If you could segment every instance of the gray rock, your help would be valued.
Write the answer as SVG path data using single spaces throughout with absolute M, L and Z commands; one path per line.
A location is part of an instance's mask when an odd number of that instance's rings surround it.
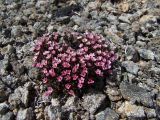
M 135 48 L 130 45 L 131 46 L 127 46 L 126 51 L 126 56 L 127 60 L 134 60 L 132 61 L 137 62 L 139 59 L 138 53 L 135 49 Z
M 125 23 L 129 23 L 130 25 L 129 16 L 125 14 L 126 15 L 121 15 L 119 18 L 120 21 Z
M 63 111 L 65 109 L 68 111 L 73 110 L 71 111 L 76 110 L 76 104 L 77 100 L 76 102 L 76 97 L 72 96 L 73 97 L 69 97 L 66 102 L 64 106 L 62 107 Z
M 128 118 L 133 119 L 144 119 L 145 118 L 145 114 L 144 109 L 142 106 L 137 106 L 133 104 L 132 104 L 129 102 L 125 101 L 125 103 L 124 103 L 118 108 L 118 112 L 122 113 L 120 114 L 125 114 Z
M 21 28 L 22 30 L 21 26 L 13 26 L 11 31 L 11 35 L 15 37 L 18 37 L 22 35 L 21 32 Z
M 145 112 L 147 116 L 147 118 L 155 118 L 156 117 L 156 113 L 155 109 L 153 109 L 145 108 Z
M 117 16 L 111 15 L 113 14 L 109 14 L 106 19 L 111 23 L 118 23 Z M 106 16 L 105 15 L 105 17 L 106 17 Z
M 9 99 L 10 100 L 8 100 L 10 104 L 14 107 L 15 107 L 21 103 L 22 103 L 26 106 L 24 107 L 28 107 L 30 96 L 29 98 L 31 87 L 32 89 L 32 83 L 29 82 L 25 84 L 24 87 L 21 87 L 21 86 L 14 90 L 14 93 L 10 94 Z
M 48 106 L 45 108 L 45 112 L 47 117 L 46 119 L 53 120 L 60 120 L 61 118 L 61 111 L 60 107 L 56 107 Z
M 6 114 L 2 116 L 1 120 L 14 120 L 14 116 L 13 112 L 10 112 L 6 113 Z
M 20 109 L 17 114 L 16 120 L 33 120 L 33 113 L 32 108 L 28 108 L 26 109 Z
M 144 89 L 133 84 L 131 84 L 127 82 L 121 82 L 120 86 L 120 90 L 122 94 L 123 98 L 124 98 L 133 102 L 136 102 L 141 103 L 145 106 L 149 107 L 153 107 L 153 102 L 151 94 Z
M 154 60 L 155 56 L 153 52 L 149 50 L 145 49 L 139 49 L 138 51 L 140 55 L 140 57 L 141 57 L 146 60 Z
M 4 101 L 4 103 L 0 103 L 0 114 L 5 114 L 9 109 L 8 103 L 7 105 Z
M 137 74 L 139 70 L 139 68 L 137 64 L 132 61 L 125 61 L 121 63 L 123 64 L 122 65 L 126 70 L 126 71 L 135 75 L 137 75 Z
M 101 112 L 96 115 L 96 120 L 118 120 L 119 119 L 119 115 L 113 110 L 109 108 L 106 108 L 105 110 Z
M 87 94 L 83 96 L 83 99 L 82 106 L 88 111 L 92 114 L 94 114 L 99 107 L 104 104 L 104 103 L 106 96 L 104 94 L 98 93 L 94 93 L 90 94 Z
M 81 25 L 85 24 L 85 20 L 86 21 L 84 18 L 77 16 L 72 16 L 71 19 L 75 24 L 80 26 Z
M 8 98 L 10 91 L 5 87 L 3 83 L 2 84 L 0 80 L 0 102 L 3 102 L 8 99 Z
M 33 79 L 37 79 L 39 75 L 39 73 L 38 69 L 34 68 L 31 68 L 29 71 L 28 76 Z
M 118 25 L 118 29 L 122 31 L 125 31 L 130 29 L 131 28 L 129 24 L 127 23 L 121 23 Z

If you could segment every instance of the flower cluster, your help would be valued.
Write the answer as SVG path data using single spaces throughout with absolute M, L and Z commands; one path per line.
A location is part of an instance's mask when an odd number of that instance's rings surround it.
M 96 84 L 96 79 L 97 77 L 102 78 L 106 77 L 107 75 L 112 73 L 112 64 L 117 58 L 116 54 L 112 51 L 109 50 L 109 45 L 105 39 L 100 35 L 92 33 L 86 33 L 82 34 L 76 33 L 65 33 L 61 35 L 56 32 L 52 34 L 46 34 L 39 38 L 37 40 L 36 44 L 34 48 L 34 55 L 33 59 L 34 63 L 33 66 L 38 68 L 40 69 L 42 74 L 43 74 L 43 83 L 47 84 L 48 86 L 48 90 L 46 91 L 46 95 L 50 95 L 55 91 L 61 91 L 66 92 L 72 95 L 73 95 L 77 92 L 75 91 L 81 90 L 88 87 L 88 86 Z

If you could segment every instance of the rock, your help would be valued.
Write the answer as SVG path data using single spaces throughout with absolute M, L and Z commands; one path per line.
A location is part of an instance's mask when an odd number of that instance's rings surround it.
M 144 108 L 141 106 L 137 106 L 133 104 L 129 103 L 131 102 L 125 101 L 125 103 L 123 103 L 120 107 L 119 109 L 118 107 L 118 112 L 122 113 L 123 115 L 123 113 L 128 117 L 132 119 L 144 119 L 145 117 Z
M 52 98 L 51 101 L 51 105 L 54 106 L 60 106 L 60 102 L 59 101 L 57 98 Z
M 153 102 L 151 94 L 144 89 L 133 84 L 131 84 L 127 82 L 121 82 L 120 86 L 120 90 L 122 94 L 123 98 L 124 98 L 133 102 L 141 103 L 145 106 L 149 107 L 153 107 Z
M 119 18 L 120 22 L 122 22 L 130 24 L 129 17 L 129 15 L 127 14 L 123 14 L 125 15 L 121 15 Z
M 16 120 L 33 120 L 33 113 L 32 108 L 28 108 L 26 109 L 20 109 L 17 114 Z
M 11 35 L 15 37 L 19 37 L 23 34 L 21 34 L 21 28 L 22 30 L 21 26 L 13 26 L 11 31 Z
M 118 30 L 123 31 L 129 30 L 131 28 L 129 24 L 127 23 L 120 23 L 118 26 Z
M 10 94 L 9 99 L 10 100 L 8 100 L 10 104 L 14 107 L 17 107 L 18 104 L 19 106 L 21 102 L 22 103 L 26 106 L 24 107 L 28 107 L 30 100 L 30 94 L 31 92 L 30 91 L 32 87 L 32 83 L 29 82 L 25 84 L 24 87 L 21 87 L 21 86 L 14 90 L 14 93 Z
M 155 109 L 153 109 L 145 108 L 145 112 L 147 116 L 147 118 L 155 118 L 156 116 L 156 114 Z
M 149 50 L 144 49 L 140 49 L 138 50 L 140 57 L 141 57 L 146 60 L 154 60 L 155 56 L 153 52 Z
M 6 114 L 1 117 L 3 118 L 0 118 L 2 120 L 14 120 L 14 116 L 13 112 L 10 112 L 6 113 Z
M 91 93 L 93 94 L 87 94 L 83 96 L 83 99 L 82 106 L 88 111 L 92 114 L 94 114 L 99 107 L 102 106 L 105 100 L 106 96 L 104 94 L 98 93 L 93 93 L 95 94 Z
M 8 90 L 3 83 L 2 84 L 0 80 L 0 102 L 3 102 L 8 99 L 10 91 L 9 92 L 9 88 Z
M 101 112 L 96 115 L 96 120 L 119 120 L 119 115 L 113 110 L 109 108 L 106 108 L 105 110 Z
M 118 9 L 123 12 L 127 12 L 129 10 L 130 6 L 128 2 L 123 2 L 118 5 Z
M 77 103 L 76 98 L 75 96 L 71 96 L 73 97 L 69 97 L 66 102 L 64 106 L 63 105 L 62 109 L 66 109 L 68 111 L 73 110 L 71 111 L 76 110 L 76 101 Z
M 46 116 L 45 117 L 46 119 L 51 120 L 61 120 L 61 111 L 60 107 L 57 107 L 47 106 L 45 109 Z
M 32 79 L 37 79 L 39 76 L 39 70 L 35 68 L 31 68 L 29 71 L 28 76 Z
M 0 114 L 5 114 L 9 109 L 8 103 L 7 105 L 4 101 L 4 103 L 0 103 Z
M 121 63 L 123 64 L 122 65 L 126 70 L 126 71 L 135 75 L 137 75 L 137 74 L 139 70 L 139 68 L 137 64 L 132 61 L 125 61 Z
M 122 97 L 120 91 L 119 92 L 118 88 L 114 87 L 108 87 L 106 91 L 104 92 L 106 92 L 108 96 L 111 101 L 119 101 Z
M 127 45 L 125 52 L 126 50 L 126 56 L 127 60 L 131 60 L 135 62 L 137 62 L 139 59 L 138 53 L 135 48 L 130 45 L 128 47 Z
M 94 10 L 100 7 L 101 3 L 98 1 L 94 1 L 96 2 L 89 2 L 88 5 L 86 9 L 88 9 L 88 11 L 93 10 Z

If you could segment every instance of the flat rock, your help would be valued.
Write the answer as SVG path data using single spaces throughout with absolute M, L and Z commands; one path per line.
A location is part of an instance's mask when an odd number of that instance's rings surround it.
M 33 120 L 33 112 L 31 108 L 26 108 L 28 109 L 21 109 L 19 110 L 17 115 L 16 120 Z
M 121 63 L 123 64 L 122 65 L 126 70 L 126 71 L 135 75 L 137 75 L 137 74 L 139 70 L 139 68 L 137 64 L 132 61 L 125 61 Z
M 142 103 L 144 106 L 151 107 L 153 106 L 153 102 L 151 94 L 148 92 L 143 88 L 137 86 L 133 84 L 131 84 L 127 82 L 121 82 L 120 86 L 120 90 L 122 94 L 123 98 L 124 98 L 133 102 L 135 102 Z
M 149 50 L 145 49 L 140 49 L 138 50 L 140 57 L 142 57 L 143 59 L 150 60 L 154 60 L 155 56 L 153 52 Z
M 9 109 L 8 103 L 7 105 L 4 101 L 4 103 L 0 103 L 0 114 L 5 114 Z
M 119 115 L 113 110 L 109 108 L 106 108 L 105 110 L 101 112 L 96 115 L 96 120 L 118 120 L 119 119 Z
M 45 117 L 46 119 L 51 120 L 61 120 L 61 109 L 58 105 L 58 107 L 53 106 L 55 107 L 49 106 L 48 105 L 45 109 L 46 116 Z
M 145 115 L 144 110 L 142 106 L 137 106 L 133 104 L 131 104 L 131 103 L 127 101 L 123 104 L 122 104 L 118 110 L 120 113 L 124 114 L 128 117 L 132 119 L 144 119 Z
M 99 107 L 104 103 L 106 96 L 104 94 L 98 93 L 93 93 L 91 94 L 87 94 L 83 96 L 83 99 L 82 106 L 88 111 L 92 114 L 94 114 Z
M 8 112 L 0 118 L 0 120 L 14 120 L 14 116 L 13 112 Z

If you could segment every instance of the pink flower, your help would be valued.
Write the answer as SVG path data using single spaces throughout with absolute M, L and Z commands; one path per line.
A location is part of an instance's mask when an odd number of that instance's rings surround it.
M 50 59 L 51 58 L 51 54 L 48 54 L 46 58 L 46 59 Z
M 67 75 L 67 71 L 65 70 L 63 71 L 62 72 L 62 76 L 63 76 Z
M 67 62 L 63 62 L 62 64 L 64 68 L 69 68 L 70 66 L 71 65 Z
M 81 77 L 78 82 L 80 83 L 84 83 L 84 80 L 86 80 L 82 77 Z
M 80 90 L 83 86 L 83 84 L 79 83 L 78 84 L 78 88 L 80 88 Z
M 47 74 L 48 72 L 46 68 L 44 68 L 43 71 L 44 74 Z
M 48 81 L 47 77 L 46 79 L 45 77 L 43 80 L 43 83 L 47 83 Z
M 73 77 L 73 80 L 77 80 L 78 78 L 79 77 L 75 74 L 71 77 Z
M 71 80 L 71 76 L 67 75 L 66 77 L 65 75 L 65 79 L 68 81 Z
M 47 97 L 50 96 L 53 92 L 53 91 L 52 87 L 48 87 L 48 90 L 43 94 Z
M 66 70 L 66 74 L 70 75 L 71 71 L 72 70 Z
M 63 78 L 62 76 L 58 76 L 57 79 L 60 83 L 61 82 Z
M 43 55 L 46 55 L 50 53 L 50 51 L 47 51 L 43 52 Z
M 49 50 L 53 50 L 54 48 L 52 46 L 47 49 Z
M 57 68 L 58 64 L 56 63 L 52 63 L 52 67 L 55 68 Z
M 73 73 L 76 73 L 79 67 L 79 64 L 78 64 L 74 66 L 72 70 Z
M 80 44 L 79 46 L 80 48 L 83 47 L 83 44 Z
M 83 77 L 87 76 L 86 75 L 86 72 L 82 72 L 81 75 Z
M 69 94 L 74 96 L 75 94 L 73 90 L 69 90 L 68 93 Z
M 44 66 L 40 63 L 37 63 L 36 66 L 38 68 L 42 68 Z
M 103 72 L 99 69 L 98 68 L 95 72 L 97 75 L 102 76 L 103 76 Z
M 88 41 L 86 44 L 87 45 L 91 45 L 91 42 Z
M 71 87 L 71 85 L 69 84 L 65 84 L 65 88 L 68 89 L 72 88 Z
M 46 66 L 48 62 L 46 61 L 48 60 L 42 60 L 41 64 L 45 66 Z
M 103 52 L 100 50 L 96 52 L 98 53 L 97 54 L 99 55 Z
M 56 53 L 55 50 L 51 50 L 53 51 L 50 53 L 55 54 Z
M 38 57 L 36 56 L 34 56 L 33 59 L 34 63 L 36 61 Z
M 85 47 L 83 48 L 86 53 L 88 51 L 88 47 Z
M 93 79 L 89 79 L 88 82 L 88 84 L 93 84 L 94 82 L 94 80 Z
M 74 58 L 73 56 L 71 59 L 72 62 L 75 62 L 76 60 L 75 56 Z
M 56 77 L 54 76 L 56 75 L 54 69 L 50 69 L 49 72 L 49 73 L 52 77 Z
M 84 43 L 88 41 L 86 38 L 83 38 L 82 41 Z

